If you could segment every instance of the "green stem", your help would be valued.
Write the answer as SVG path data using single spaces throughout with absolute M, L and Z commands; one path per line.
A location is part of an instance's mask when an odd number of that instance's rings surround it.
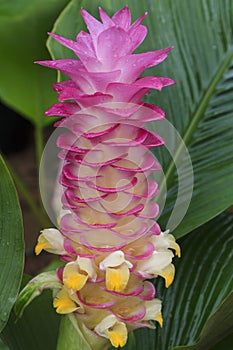
M 42 208 L 41 208 L 36 205 L 34 200 L 31 195 L 30 191 L 29 191 L 24 183 L 16 173 L 15 171 L 7 161 L 6 163 L 8 168 L 15 183 L 18 190 L 28 205 L 34 215 L 38 221 L 42 226 L 42 227 L 46 227 L 50 225 L 50 221 L 49 220 L 45 214 Z

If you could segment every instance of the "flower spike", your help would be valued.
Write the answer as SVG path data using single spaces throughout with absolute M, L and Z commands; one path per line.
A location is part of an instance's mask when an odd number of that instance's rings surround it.
M 61 197 L 56 200 L 62 202 L 62 209 L 58 216 L 58 229 L 46 229 L 42 231 L 35 250 L 38 255 L 42 249 L 60 255 L 65 264 L 57 270 L 56 278 L 52 275 L 52 286 L 54 285 L 54 307 L 58 313 L 71 315 L 81 327 L 114 347 L 122 347 L 126 344 L 129 331 L 142 327 L 154 328 L 154 320 L 163 326 L 161 301 L 155 298 L 155 287 L 148 280 L 159 276 L 164 277 L 166 288 L 172 283 L 175 273 L 175 268 L 172 262 L 174 255 L 180 256 L 180 248 L 169 231 L 162 232 L 155 219 L 159 212 L 159 207 L 153 198 L 158 192 L 158 185 L 155 180 L 149 179 L 151 173 L 162 168 L 149 150 L 153 147 L 160 147 L 165 143 L 161 137 L 145 128 L 147 122 L 164 119 L 165 113 L 157 106 L 144 103 L 141 99 L 153 89 L 160 90 L 175 83 L 173 79 L 162 77 L 139 77 L 145 69 L 159 64 L 166 59 L 172 47 L 141 53 L 133 53 L 146 37 L 147 28 L 141 24 L 147 13 L 145 13 L 132 24 L 130 10 L 127 5 L 111 17 L 99 7 L 100 20 L 96 19 L 83 8 L 81 14 L 90 33 L 80 32 L 74 41 L 53 33 L 48 33 L 51 37 L 74 52 L 79 58 L 64 59 L 36 62 L 46 67 L 58 69 L 70 79 L 54 84 L 54 89 L 58 94 L 59 102 L 49 108 L 45 115 L 63 117 L 54 125 L 65 128 L 67 132 L 60 135 L 56 144 L 61 150 L 59 154 L 62 164 L 60 176 L 60 182 L 64 190 Z M 47 284 L 40 282 L 44 286 L 51 286 L 51 282 Z M 51 277 L 46 275 L 46 281 Z

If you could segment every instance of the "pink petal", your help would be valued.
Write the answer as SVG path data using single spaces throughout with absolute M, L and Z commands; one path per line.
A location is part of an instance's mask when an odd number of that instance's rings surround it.
M 144 291 L 140 294 L 140 298 L 144 300 L 152 300 L 155 296 L 156 293 L 154 285 L 150 282 L 149 281 L 145 281 L 144 284 Z
M 116 141 L 115 142 L 113 137 L 113 141 L 109 141 L 107 140 L 102 142 L 110 146 L 125 146 L 132 147 L 137 146 L 143 143 L 144 145 L 144 141 L 147 139 L 148 133 L 147 131 L 143 129 L 139 129 L 137 134 L 134 139 L 128 141 L 124 141 L 124 138 L 122 134 L 122 140 Z M 125 125 L 126 131 L 127 129 L 127 125 Z
M 140 204 L 131 209 L 127 211 L 122 213 L 123 212 L 119 213 L 115 212 L 114 213 L 112 212 L 111 214 L 112 216 L 121 217 L 133 215 L 135 215 L 139 213 L 143 210 L 144 206 L 143 204 Z
M 131 27 L 131 28 L 128 32 L 129 35 L 131 39 L 131 42 L 129 51 L 132 52 L 143 42 L 146 36 L 147 32 L 147 28 L 144 26 L 140 25 L 139 27 Z
M 136 215 L 140 217 L 141 218 L 155 218 L 159 213 L 159 207 L 157 203 L 155 202 L 149 202 L 139 214 Z
M 62 36 L 58 35 L 54 33 L 48 33 L 50 36 L 63 45 L 70 49 L 74 51 L 74 52 L 79 51 L 79 48 L 77 42 L 74 41 L 70 39 L 68 39 Z
M 76 37 L 76 39 L 79 49 L 80 49 L 78 53 L 76 54 L 81 55 L 82 59 L 84 54 L 85 56 L 90 57 L 96 58 L 96 54 L 92 39 L 90 34 L 83 31 L 80 31 Z
M 162 110 L 158 107 L 157 106 L 145 103 L 140 107 L 142 108 L 138 109 L 134 114 L 133 113 L 130 119 L 134 121 L 139 120 L 143 121 L 144 123 L 156 120 L 164 119 L 165 118 L 165 114 L 163 110 Z
M 156 194 L 158 194 L 158 185 L 156 181 L 152 179 L 147 179 L 147 186 L 144 192 L 140 194 L 132 194 L 136 197 L 141 198 L 150 198 L 154 196 Z
M 135 21 L 131 26 L 131 29 L 139 26 L 142 21 L 147 15 L 149 13 L 145 12 L 144 14 L 137 19 Z
M 51 68 L 53 68 L 59 70 L 69 77 L 75 80 L 76 79 L 78 75 L 77 71 L 80 69 L 83 69 L 84 67 L 81 61 L 74 59 L 60 59 L 62 60 L 46 61 L 36 61 L 35 63 Z
M 82 8 L 81 11 L 82 16 L 92 37 L 94 39 L 102 32 L 104 28 L 102 23 L 100 22 L 95 18 L 89 14 L 86 10 Z
M 115 64 L 119 59 L 121 57 L 131 53 L 129 50 L 131 42 L 130 38 L 124 30 L 119 27 L 112 27 L 106 30 L 105 30 L 98 36 L 97 43 L 97 56 L 100 61 L 103 62 L 106 68 L 104 69 L 110 69 L 115 66 Z
M 143 145 L 149 147 L 147 148 L 154 147 L 160 146 L 164 144 L 164 140 L 157 134 L 154 132 L 151 131 L 147 133 L 147 138 L 146 138 L 144 143 L 143 144 Z
M 156 161 L 152 155 L 148 154 L 147 153 L 144 159 L 140 165 L 136 168 L 131 168 L 123 166 L 122 167 L 119 163 L 113 164 L 111 165 L 115 168 L 124 171 L 129 171 L 135 173 L 142 173 L 149 170 L 160 170 L 161 168 L 160 164 Z
M 122 28 L 127 31 L 129 29 L 131 20 L 131 16 L 130 11 L 128 7 L 129 6 L 125 6 L 125 7 L 121 9 L 116 13 L 113 15 L 112 19 L 114 23 Z
M 118 62 L 117 67 L 121 68 L 122 66 L 122 75 L 121 79 L 130 83 L 134 81 L 145 69 L 156 65 L 160 63 L 165 59 L 167 58 L 168 54 L 168 52 L 173 48 L 171 47 L 165 49 L 149 52 L 138 54 L 128 55 L 120 58 Z
M 99 7 L 99 11 L 100 17 L 104 26 L 104 28 L 106 28 L 113 27 L 114 25 L 114 23 L 112 19 L 108 16 L 106 12 L 105 13 L 101 7 Z
M 114 97 L 114 101 L 121 102 L 126 102 L 137 103 L 145 94 L 149 92 L 149 88 L 144 88 L 139 85 L 139 86 L 133 84 L 117 83 L 110 83 L 107 88 L 106 91 Z
M 106 197 L 105 196 L 105 195 L 97 197 L 91 198 L 81 198 L 75 195 L 73 190 L 67 189 L 65 192 L 65 194 L 67 198 L 68 199 L 74 202 L 81 203 L 88 203 L 86 204 L 98 201 Z
M 61 116 L 68 117 L 73 115 L 77 113 L 80 109 L 80 108 L 76 103 L 66 102 L 68 103 L 62 102 L 64 103 L 59 103 L 55 104 L 46 111 L 45 114 L 47 116 Z
M 83 149 L 77 146 L 76 143 L 78 141 L 78 137 L 75 135 L 70 133 L 66 133 L 60 135 L 57 140 L 57 146 L 64 149 L 76 152 L 76 153 L 85 154 L 90 150 L 88 149 Z
M 143 304 L 144 303 L 141 303 L 134 308 L 129 315 L 125 316 L 126 315 L 122 316 L 119 312 L 118 313 L 116 308 L 116 314 L 118 318 L 124 322 L 134 322 L 141 319 L 145 316 L 146 310 L 146 309 Z
M 76 88 L 77 86 L 74 81 L 70 80 L 65 80 L 67 81 L 64 81 L 53 84 L 53 87 L 56 92 L 60 92 L 65 91 L 63 90 L 69 87 L 71 87 Z
M 115 245 L 112 247 L 107 246 L 109 247 L 94 246 L 86 241 L 86 239 L 82 236 L 81 235 L 80 241 L 86 248 L 97 251 L 102 252 L 113 252 L 117 250 L 121 250 L 126 244 L 127 243 L 123 243 L 116 245 Z
M 101 286 L 102 289 L 106 292 L 110 293 L 114 295 L 122 296 L 126 297 L 127 296 L 137 296 L 143 292 L 144 288 L 141 284 L 138 284 L 134 286 L 134 288 L 129 290 L 125 292 L 121 292 L 109 291 L 105 286 Z
M 96 309 L 108 309 L 114 305 L 115 305 L 116 301 L 115 300 L 106 302 L 104 303 L 99 303 L 93 304 L 95 303 L 90 303 L 86 302 L 86 300 L 82 297 L 82 293 L 81 292 L 77 292 L 77 295 L 82 304 L 89 307 Z
M 91 85 L 93 90 L 105 92 L 107 87 L 110 81 L 111 82 L 118 81 L 121 73 L 121 71 L 119 70 L 107 72 L 89 72 L 82 70 L 79 71 L 79 76 L 82 81 L 78 80 L 77 83 L 85 92 L 84 87 L 84 86 L 88 84 Z
M 148 77 L 141 78 L 137 80 L 136 80 L 135 84 L 143 87 L 155 89 L 160 90 L 164 87 L 173 84 L 175 84 L 175 81 L 169 78 L 157 77 Z
M 104 94 L 96 92 L 95 94 L 91 95 L 83 95 L 78 97 L 78 95 L 75 99 L 82 107 L 86 108 L 94 106 L 100 104 L 106 103 L 111 101 L 112 100 L 112 96 L 107 94 Z
M 150 242 L 148 242 L 144 248 L 143 246 L 143 253 L 142 253 L 139 255 L 132 255 L 126 252 L 125 255 L 127 257 L 133 260 L 141 260 L 145 259 L 149 257 L 153 254 L 154 250 L 154 245 Z
M 116 193 L 127 190 L 128 189 L 134 187 L 137 182 L 137 180 L 138 179 L 134 178 L 129 183 L 123 186 L 119 187 L 112 188 L 106 187 L 97 186 L 95 183 L 90 182 L 89 185 L 92 188 L 105 193 Z

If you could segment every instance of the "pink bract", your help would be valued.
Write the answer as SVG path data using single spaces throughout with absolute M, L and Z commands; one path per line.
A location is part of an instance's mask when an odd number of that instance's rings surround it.
M 159 107 L 142 102 L 142 98 L 153 89 L 159 90 L 174 83 L 173 79 L 157 76 L 140 77 L 145 69 L 159 64 L 166 59 L 172 47 L 141 53 L 132 53 L 142 43 L 147 33 L 147 28 L 141 24 L 147 13 L 145 13 L 131 25 L 130 9 L 126 6 L 110 18 L 101 8 L 99 9 L 100 21 L 91 16 L 86 10 L 82 9 L 82 16 L 90 33 L 80 32 L 74 41 L 53 33 L 48 34 L 54 39 L 74 52 L 78 58 L 69 58 L 50 61 L 37 61 L 41 65 L 59 70 L 70 79 L 54 84 L 54 89 L 58 94 L 59 102 L 48 109 L 45 115 L 63 117 L 54 125 L 67 129 L 57 140 L 57 144 L 61 151 L 59 155 L 62 162 L 60 182 L 64 190 L 61 200 L 65 211 L 58 218 L 66 255 L 62 254 L 62 259 L 67 262 L 66 267 L 58 269 L 58 276 L 65 289 L 56 298 L 56 305 L 65 310 L 62 297 L 67 296 L 74 307 L 76 317 L 88 328 L 100 336 L 105 322 L 114 320 L 120 328 L 129 330 L 140 327 L 151 327 L 150 317 L 162 323 L 161 308 L 158 299 L 154 299 L 155 291 L 153 284 L 144 279 L 172 274 L 171 259 L 172 254 L 169 248 L 176 249 L 176 244 L 168 233 L 163 234 L 155 220 L 159 213 L 159 208 L 153 197 L 158 193 L 158 185 L 155 180 L 149 178 L 149 174 L 162 168 L 150 151 L 151 147 L 160 147 L 165 143 L 160 136 L 145 128 L 145 123 L 163 119 L 166 115 Z M 168 252 L 167 265 L 155 271 L 150 264 L 159 246 L 161 251 Z M 42 248 L 47 249 L 45 233 L 38 244 L 44 244 Z M 116 345 L 107 330 L 103 335 Z M 73 290 L 69 290 L 71 284 L 78 287 Z M 120 340 L 124 336 L 119 333 Z M 83 283 L 79 287 L 79 280 Z

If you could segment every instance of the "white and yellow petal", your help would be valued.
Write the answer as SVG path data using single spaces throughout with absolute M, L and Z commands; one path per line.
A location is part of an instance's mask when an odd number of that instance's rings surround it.
M 122 292 L 126 287 L 127 286 L 130 275 L 129 269 L 127 265 L 124 263 L 118 267 L 107 267 L 106 272 L 106 288 L 111 291 Z
M 172 283 L 174 279 L 175 273 L 175 268 L 173 264 L 170 264 L 164 268 L 159 274 L 161 276 L 165 279 L 165 285 L 167 289 Z
M 68 263 L 66 265 L 63 272 L 63 282 L 66 288 L 70 289 L 74 292 L 81 290 L 87 282 L 88 278 L 95 279 L 96 277 L 96 273 L 93 267 L 91 260 L 87 258 L 82 258 L 78 257 L 76 261 Z
M 100 264 L 100 269 L 102 270 L 106 270 L 107 267 L 117 267 L 124 263 L 126 263 L 129 268 L 133 267 L 132 266 L 132 265 L 129 261 L 125 260 L 124 252 L 120 250 L 118 250 L 108 255 Z
M 174 255 L 170 250 L 165 250 L 167 251 L 154 251 L 152 255 L 147 259 L 139 261 L 137 266 L 137 270 L 143 272 L 154 275 L 158 275 L 159 273 L 158 272 L 162 271 L 164 268 L 170 264 Z
M 147 321 L 151 320 L 158 321 L 161 327 L 163 326 L 163 320 L 161 311 L 162 305 L 161 300 L 157 299 L 153 299 L 145 302 L 146 312 L 144 318 L 143 316 L 143 320 Z
M 106 338 L 110 340 L 111 344 L 115 347 L 122 347 L 126 344 L 128 336 L 128 333 L 127 328 L 124 322 L 119 322 L 115 315 L 110 315 L 106 317 L 95 327 L 95 332 L 99 335 Z
M 48 228 L 50 229 L 46 229 L 42 230 L 40 236 L 38 237 L 38 241 L 35 250 L 36 255 L 39 255 L 42 250 L 45 250 L 52 253 L 61 255 L 66 254 L 66 252 L 64 248 L 64 238 L 62 234 L 58 230 L 53 228 Z
M 71 313 L 77 310 L 79 310 L 83 313 L 83 309 L 77 298 L 78 297 L 76 297 L 70 293 L 70 291 L 64 287 L 55 295 L 55 297 L 53 303 L 54 308 L 56 308 L 56 312 L 60 314 L 66 314 Z
M 116 251 L 107 256 L 100 264 L 100 269 L 104 271 L 106 271 L 106 288 L 111 291 L 122 292 L 126 288 L 130 275 L 129 269 L 133 266 L 129 261 L 125 259 L 124 253 L 121 251 Z
M 166 232 L 161 232 L 161 234 L 157 236 L 153 236 L 152 241 L 154 245 L 155 249 L 155 250 L 159 251 L 160 250 L 165 250 L 169 248 L 174 250 L 176 255 L 179 257 L 181 256 L 181 252 L 180 247 L 176 242 L 175 237 L 171 234 L 169 234 L 169 230 L 164 231 Z

